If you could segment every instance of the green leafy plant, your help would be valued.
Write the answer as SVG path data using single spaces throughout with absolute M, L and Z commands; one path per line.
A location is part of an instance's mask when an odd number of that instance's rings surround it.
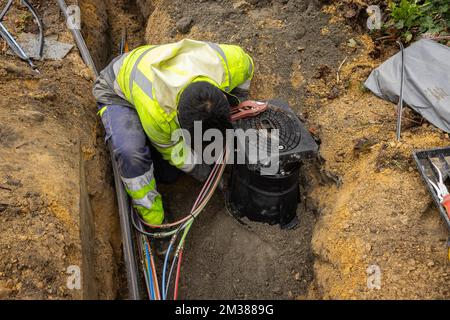
M 426 33 L 436 35 L 446 35 L 450 27 L 450 4 L 449 0 L 427 0 L 423 1 L 417 0 L 398 0 L 396 1 L 390 1 L 389 4 L 390 16 L 385 26 L 387 28 L 394 28 L 400 31 L 401 35 L 406 42 L 410 42 L 415 35 Z

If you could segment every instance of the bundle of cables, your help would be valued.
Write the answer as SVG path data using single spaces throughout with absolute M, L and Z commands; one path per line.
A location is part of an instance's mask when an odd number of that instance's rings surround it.
M 226 150 L 218 158 L 200 192 L 189 214 L 182 218 L 174 222 L 160 225 L 152 225 L 145 222 L 135 213 L 132 214 L 131 221 L 135 229 L 140 233 L 138 242 L 140 251 L 143 258 L 142 261 L 147 290 L 151 300 L 166 300 L 169 292 L 170 281 L 176 264 L 177 266 L 173 292 L 173 299 L 177 300 L 183 250 L 186 237 L 195 219 L 203 210 L 211 198 L 219 183 L 225 169 L 226 161 Z M 162 275 L 161 287 L 159 287 L 159 283 L 155 265 L 154 258 L 151 248 L 149 239 L 167 238 L 171 237 L 164 260 Z M 172 261 L 170 269 L 168 267 L 170 255 L 177 242 L 179 239 Z M 181 237 L 178 236 L 182 233 Z

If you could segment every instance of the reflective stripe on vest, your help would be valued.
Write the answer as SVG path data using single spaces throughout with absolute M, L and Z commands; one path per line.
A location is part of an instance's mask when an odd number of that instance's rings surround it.
M 115 92 L 122 98 L 126 100 L 125 94 L 124 93 L 120 87 L 117 80 L 117 77 L 122 66 L 126 58 L 128 57 L 129 53 L 129 52 L 122 55 L 121 55 L 119 59 L 113 63 L 113 72 L 114 78 L 110 80 L 114 81 L 113 82 L 113 87 Z
M 228 61 L 226 56 L 224 52 L 217 43 L 207 42 L 207 44 L 219 54 L 225 62 L 228 75 L 228 85 L 225 89 L 226 92 L 229 92 L 230 85 L 232 81 L 231 80 L 231 76 L 230 71 L 228 65 Z
M 151 81 L 137 68 L 139 64 L 146 54 L 158 46 L 154 46 L 144 51 L 138 58 L 135 62 L 133 67 L 131 73 L 129 80 L 129 85 L 130 99 L 132 103 L 134 102 L 132 89 L 133 85 L 133 82 L 137 82 L 136 83 L 141 89 L 144 92 L 152 99 L 153 99 L 153 95 L 152 90 L 153 87 Z
M 134 76 L 134 81 L 143 91 L 147 93 L 150 98 L 153 99 L 153 94 L 152 90 L 153 86 L 151 81 L 138 69 L 136 67 L 136 70 Z M 131 88 L 132 84 L 131 82 L 130 90 L 131 92 Z
M 158 147 L 163 148 L 167 148 L 175 146 L 179 141 L 175 141 L 171 143 L 167 144 L 159 143 L 152 141 L 152 144 Z
M 113 67 L 114 74 L 117 78 L 117 76 L 123 63 L 125 59 L 130 53 L 128 52 L 120 56 L 120 58 L 118 60 L 114 62 Z

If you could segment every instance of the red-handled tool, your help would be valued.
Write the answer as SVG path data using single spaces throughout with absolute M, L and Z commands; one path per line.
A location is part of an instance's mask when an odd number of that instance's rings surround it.
M 235 121 L 239 119 L 242 119 L 255 116 L 266 110 L 268 106 L 268 102 L 262 102 L 250 100 L 247 100 L 234 107 L 231 108 L 231 121 Z
M 428 182 L 432 185 L 436 192 L 437 196 L 440 201 L 441 204 L 446 210 L 447 215 L 450 220 L 450 195 L 448 190 L 446 186 L 443 182 L 443 179 L 442 174 L 439 168 L 433 163 L 432 164 L 438 174 L 439 179 L 436 183 L 432 182 L 428 177 Z

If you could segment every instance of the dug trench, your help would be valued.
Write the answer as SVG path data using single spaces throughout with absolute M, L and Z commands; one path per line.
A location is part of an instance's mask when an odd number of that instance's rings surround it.
M 250 299 L 289 299 L 305 297 L 313 279 L 313 255 L 311 249 L 311 238 L 317 212 L 307 198 L 307 191 L 309 187 L 308 179 L 302 179 L 303 193 L 302 202 L 298 208 L 299 224 L 295 230 L 281 230 L 277 224 L 273 226 L 246 221 L 246 225 L 241 224 L 228 214 L 224 207 L 224 198 L 218 191 L 193 226 L 187 242 L 180 289 L 181 298 L 194 299 L 216 298 L 221 299 L 243 298 Z M 134 2 L 124 1 L 112 1 L 102 5 L 97 1 L 80 1 L 83 15 L 90 18 L 84 20 L 84 32 L 87 43 L 98 65 L 102 66 L 117 53 L 117 48 L 123 28 L 127 28 L 131 47 L 146 43 L 145 32 L 148 17 L 153 20 L 160 4 L 141 1 Z M 162 194 L 166 211 L 176 215 L 188 213 L 202 185 L 188 176 L 182 176 L 175 184 L 165 185 L 159 183 L 158 188 Z M 182 34 L 176 34 L 174 38 L 162 39 L 154 43 L 174 41 L 181 38 Z M 254 92 L 254 97 L 269 98 L 268 93 Z M 156 20 L 153 27 L 149 23 L 147 28 L 155 28 L 161 22 Z M 111 48 L 111 55 L 105 54 L 105 47 Z M 205 36 L 204 40 L 220 40 Z M 99 26 L 102 17 L 107 21 Z M 229 42 L 225 36 L 220 42 Z M 141 8 L 151 8 L 147 13 Z M 193 36 L 199 40 L 201 35 Z
M 116 54 L 123 28 L 127 28 L 132 48 L 145 43 L 159 44 L 176 41 L 186 37 L 208 41 L 240 44 L 252 55 L 256 63 L 256 70 L 251 89 L 251 97 L 255 99 L 266 99 L 279 98 L 289 102 L 294 111 L 310 125 L 306 106 L 308 101 L 317 100 L 317 94 L 308 88 L 310 84 L 337 69 L 340 62 L 345 56 L 345 40 L 352 31 L 343 24 L 328 25 L 330 16 L 323 12 L 321 3 L 314 1 L 268 1 L 264 2 L 214 1 L 123 1 L 101 2 L 95 1 L 81 2 L 88 19 L 84 20 L 87 43 L 98 65 L 103 65 Z M 187 241 L 180 292 L 182 298 L 195 299 L 209 298 L 288 299 L 315 298 L 322 297 L 314 278 L 314 254 L 311 246 L 314 227 L 320 212 L 310 194 L 313 185 L 335 183 L 320 169 L 321 165 L 316 159 L 304 165 L 301 176 L 302 200 L 297 213 L 300 222 L 296 230 L 282 230 L 277 226 L 248 222 L 246 226 L 235 221 L 225 210 L 223 198 L 220 193 L 215 196 L 195 223 Z M 183 176 L 175 185 L 159 185 L 166 211 L 176 214 L 188 212 L 201 186 L 188 176 Z M 112 55 L 105 54 L 104 47 L 111 48 Z M 199 5 L 208 15 L 199 14 Z M 297 16 L 301 12 L 301 19 Z
M 123 27 L 127 29 L 131 48 L 145 43 L 160 44 L 188 38 L 241 45 L 253 56 L 256 66 L 250 94 L 255 99 L 277 98 L 286 100 L 322 142 L 320 159 L 305 164 L 301 177 L 302 200 L 297 213 L 301 224 L 294 230 L 281 230 L 276 226 L 248 222 L 248 226 L 242 226 L 227 214 L 220 192 L 216 194 L 194 225 L 188 237 L 182 271 L 180 298 L 200 299 L 205 298 L 449 298 L 448 284 L 449 274 L 444 248 L 445 230 L 409 159 L 412 149 L 443 145 L 448 138 L 430 126 L 407 125 L 403 143 L 392 143 L 395 130 L 392 105 L 378 99 L 361 89 L 361 83 L 372 69 L 394 52 L 390 46 L 381 51 L 363 31 L 345 18 L 349 1 L 336 2 L 308 0 L 253 1 L 78 0 L 82 16 L 82 30 L 97 67 L 101 70 L 117 53 Z M 90 91 L 94 78 L 74 48 L 64 60 L 36 62 L 43 75 L 32 74 L 24 63 L 4 54 L 0 55 L 0 146 L 0 298 L 76 299 L 81 298 L 127 298 L 121 247 L 121 238 L 110 161 L 103 139 L 103 132 Z M 187 175 L 173 185 L 159 185 L 168 212 L 188 212 L 201 186 Z M 50 2 L 35 0 L 35 4 L 43 16 L 47 35 L 56 35 L 59 41 L 74 43 L 57 6 Z M 366 268 L 377 264 L 383 272 L 381 290 L 368 289 Z M 81 291 L 67 287 L 68 266 L 80 266 L 82 277 Z M 9 21 L 13 29 L 34 32 L 30 19 L 13 19 Z
M 103 137 L 104 133 L 96 111 L 96 106 L 90 90 L 95 76 L 84 64 L 75 47 L 62 61 L 37 61 L 41 75 L 34 74 L 24 62 L 5 54 L 0 55 L 1 88 L 0 117 L 1 121 L 0 208 L 0 299 L 104 299 L 127 298 L 127 292 L 121 245 L 121 236 L 110 161 Z M 299 208 L 300 226 L 294 231 L 281 231 L 278 226 L 251 224 L 251 228 L 241 226 L 226 213 L 222 197 L 218 193 L 195 223 L 187 244 L 179 298 L 295 298 L 305 296 L 313 278 L 313 257 L 310 244 L 315 217 L 311 206 L 305 211 L 306 202 Z M 160 20 L 156 19 L 161 9 L 161 3 L 144 1 L 98 0 L 82 0 L 77 2 L 81 9 L 82 31 L 97 67 L 101 70 L 117 53 L 122 31 L 125 26 L 129 35 L 129 46 L 133 48 L 150 41 L 156 43 L 174 41 L 184 36 L 172 32 L 172 37 L 158 39 L 146 39 L 146 26 L 159 31 L 168 22 L 163 15 Z M 173 212 L 187 212 L 200 188 L 199 184 L 185 175 L 174 185 L 159 185 L 167 210 Z M 60 42 L 74 43 L 72 37 L 56 4 L 45 1 L 33 1 L 44 21 L 47 36 L 56 36 Z M 13 10 L 6 23 L 13 32 L 36 32 L 24 9 L 19 6 Z M 271 84 L 258 79 L 256 83 L 260 90 L 252 95 L 261 99 L 275 97 L 268 90 L 280 85 L 266 69 L 265 74 L 269 75 Z M 230 43 L 229 37 L 214 39 L 205 35 L 204 39 Z M 201 35 L 192 34 L 192 38 L 201 39 Z M 174 30 L 172 25 L 166 31 Z

